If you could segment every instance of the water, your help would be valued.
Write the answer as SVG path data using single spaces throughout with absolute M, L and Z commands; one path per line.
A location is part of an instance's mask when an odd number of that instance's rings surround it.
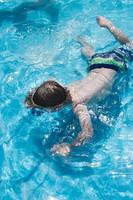
M 45 1 L 44 5 L 38 6 L 31 6 L 32 4 L 25 4 L 29 1 L 2 0 L 0 4 L 0 48 L 1 52 L 0 57 L 0 121 L 0 199 L 5 200 L 78 200 L 102 200 L 106 199 L 111 200 L 128 200 L 133 199 L 133 123 L 133 119 L 132 115 L 133 111 L 132 99 L 133 79 L 133 64 L 130 64 L 128 73 L 119 77 L 119 81 L 114 88 L 114 93 L 102 102 L 92 107 L 91 112 L 95 132 L 93 140 L 85 145 L 74 150 L 69 157 L 65 158 L 55 157 L 50 154 L 49 150 L 55 143 L 65 141 L 71 141 L 80 129 L 78 122 L 71 109 L 71 106 L 61 109 L 60 112 L 51 113 L 45 112 L 39 115 L 33 110 L 32 112 L 26 109 L 23 103 L 26 95 L 29 90 L 45 80 L 52 79 L 60 81 L 64 85 L 86 76 L 86 71 L 87 65 L 80 54 L 80 46 L 76 41 L 77 35 L 87 35 L 88 39 L 97 51 L 102 50 L 107 50 L 117 45 L 112 36 L 105 30 L 98 27 L 95 20 L 96 15 L 104 15 L 109 18 L 130 37 L 132 38 L 132 34 L 133 4 L 132 0 L 114 0 L 110 1 L 104 0 L 59 0 L 53 3 L 50 1 Z M 44 146 L 41 144 L 44 139 Z

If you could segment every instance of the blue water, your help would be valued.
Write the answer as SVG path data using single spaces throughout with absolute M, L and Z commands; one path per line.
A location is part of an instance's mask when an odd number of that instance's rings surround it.
M 0 2 L 0 101 L 0 199 L 3 200 L 129 200 L 133 199 L 133 119 L 132 115 L 133 111 L 133 64 L 129 64 L 129 69 L 127 73 L 120 76 L 113 89 L 115 91 L 109 97 L 90 108 L 94 129 L 94 137 L 92 141 L 76 149 L 66 158 L 57 157 L 50 154 L 50 148 L 56 143 L 64 141 L 67 142 L 72 140 L 76 135 L 80 129 L 78 122 L 72 111 L 71 106 L 63 108 L 58 112 L 52 113 L 49 112 L 37 113 L 38 111 L 31 111 L 26 109 L 23 103 L 27 92 L 32 88 L 46 80 L 51 79 L 57 80 L 64 85 L 87 76 L 86 75 L 87 62 L 80 56 L 80 46 L 76 41 L 77 35 L 85 35 L 97 51 L 105 51 L 118 45 L 108 31 L 100 28 L 96 23 L 95 19 L 97 15 L 103 15 L 109 18 L 130 37 L 132 38 L 133 0 L 71 0 L 45 1 L 43 5 L 37 6 L 33 3 L 26 4 L 28 1 L 4 0 Z

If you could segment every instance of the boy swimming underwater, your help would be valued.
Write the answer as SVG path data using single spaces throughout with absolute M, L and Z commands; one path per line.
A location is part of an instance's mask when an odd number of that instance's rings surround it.
M 89 112 L 87 108 L 86 103 L 93 101 L 97 99 L 106 95 L 108 90 L 110 90 L 114 82 L 116 75 L 118 72 L 126 70 L 126 65 L 127 61 L 133 61 L 133 47 L 132 43 L 120 30 L 115 27 L 111 21 L 101 16 L 97 17 L 97 22 L 100 26 L 108 29 L 119 42 L 123 45 L 118 48 L 114 49 L 111 51 L 104 53 L 96 53 L 90 45 L 83 39 L 79 38 L 80 42 L 83 46 L 82 51 L 83 55 L 90 59 L 89 69 L 90 71 L 87 77 L 86 77 L 81 80 L 69 85 L 65 87 L 62 86 L 58 83 L 54 81 L 49 81 L 45 82 L 30 93 L 27 97 L 25 101 L 28 107 L 47 108 L 59 108 L 64 105 L 68 103 L 72 103 L 74 113 L 78 116 L 81 128 L 81 131 L 75 139 L 69 144 L 64 143 L 60 144 L 56 144 L 52 149 L 52 153 L 58 154 L 64 156 L 68 155 L 73 147 L 83 144 L 86 140 L 91 138 L 93 134 L 93 129 L 91 121 Z

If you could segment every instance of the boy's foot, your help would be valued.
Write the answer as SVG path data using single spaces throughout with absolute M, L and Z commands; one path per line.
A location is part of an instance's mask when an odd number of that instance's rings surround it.
M 81 36 L 78 36 L 77 39 L 78 42 L 82 45 L 84 46 L 81 48 L 81 52 L 83 56 L 84 55 L 86 57 L 92 57 L 95 53 L 94 49 L 93 48 L 85 38 Z
M 85 38 L 86 37 L 78 36 L 77 38 L 77 42 L 78 42 L 83 46 L 90 46 L 90 45 Z
M 102 16 L 98 16 L 96 19 L 98 24 L 102 27 L 106 27 L 111 26 L 113 25 L 111 21 Z

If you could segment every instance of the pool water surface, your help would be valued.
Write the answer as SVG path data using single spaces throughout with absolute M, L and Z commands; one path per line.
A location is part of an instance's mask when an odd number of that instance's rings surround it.
M 28 91 L 46 80 L 51 79 L 56 80 L 65 85 L 81 79 L 87 75 L 87 63 L 81 55 L 80 50 L 81 46 L 76 40 L 77 36 L 81 35 L 87 38 L 98 52 L 103 51 L 107 51 L 117 46 L 118 44 L 107 30 L 100 28 L 96 22 L 96 16 L 103 15 L 110 19 L 131 38 L 133 26 L 133 4 L 132 0 L 114 0 L 110 1 L 104 0 L 53 0 L 42 1 L 42 4 L 36 4 L 37 1 L 29 1 L 1 0 L 0 3 L 0 100 L 0 199 L 3 200 L 129 200 L 133 199 L 133 119 L 132 115 L 133 111 L 133 64 L 130 63 L 128 71 L 124 74 L 120 75 L 118 80 L 113 89 L 113 93 L 104 100 L 90 107 L 90 111 L 94 128 L 94 138 L 83 146 L 74 149 L 69 156 L 64 158 L 51 155 L 50 149 L 55 143 L 71 141 L 76 135 L 80 129 L 78 121 L 72 111 L 72 106 L 66 106 L 59 111 L 53 112 L 34 110 L 29 110 L 25 107 L 24 102 L 25 97 Z

